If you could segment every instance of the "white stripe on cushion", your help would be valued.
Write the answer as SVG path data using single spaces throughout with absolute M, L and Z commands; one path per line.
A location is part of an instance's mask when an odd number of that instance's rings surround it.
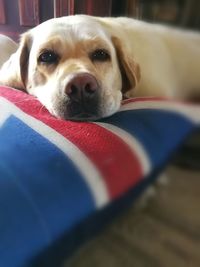
M 105 183 L 103 178 L 98 170 L 95 166 L 89 159 L 80 149 L 71 142 L 56 131 L 40 121 L 25 113 L 18 108 L 12 103 L 5 99 L 0 96 L 0 104 L 1 108 L 0 117 L 0 127 L 6 119 L 11 115 L 13 115 L 17 117 L 26 124 L 48 140 L 54 144 L 70 158 L 74 164 L 79 170 L 82 175 L 92 194 L 97 207 L 99 208 L 103 206 L 109 202 L 110 197 Z
M 120 111 L 134 110 L 139 109 L 156 109 L 169 111 L 178 113 L 184 116 L 189 119 L 193 122 L 195 123 L 199 123 L 200 121 L 200 108 L 198 105 L 186 104 L 177 101 L 171 101 L 171 102 L 163 100 L 146 100 L 144 101 L 141 99 L 122 105 L 120 108 Z

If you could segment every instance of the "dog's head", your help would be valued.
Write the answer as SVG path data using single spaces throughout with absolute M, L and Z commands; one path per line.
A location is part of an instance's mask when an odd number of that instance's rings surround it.
M 43 23 L 23 35 L 22 36 L 19 48 L 4 65 L 0 73 L 0 82 L 16 88 L 25 90 L 29 93 L 36 96 L 45 107 L 55 116 L 66 119 L 79 120 L 95 120 L 99 118 L 111 115 L 118 110 L 124 93 L 136 86 L 139 78 L 139 67 L 127 53 L 123 47 L 123 40 L 114 36 L 99 22 L 95 18 L 86 16 L 69 16 L 71 17 L 56 18 Z

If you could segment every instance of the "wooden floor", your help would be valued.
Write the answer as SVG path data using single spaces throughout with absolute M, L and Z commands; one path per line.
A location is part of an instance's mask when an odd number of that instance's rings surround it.
M 169 182 L 167 186 L 158 186 L 156 189 L 156 195 L 146 204 L 144 208 L 132 208 L 121 218 L 116 221 L 97 238 L 84 246 L 69 262 L 64 264 L 65 267 L 159 267 L 200 267 L 200 172 L 185 171 L 171 166 L 168 170 Z

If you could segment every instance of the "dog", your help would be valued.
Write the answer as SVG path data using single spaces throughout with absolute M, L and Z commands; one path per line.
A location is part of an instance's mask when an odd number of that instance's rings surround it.
M 10 86 L 27 92 L 37 97 L 42 104 L 55 116 L 62 119 L 79 120 L 95 120 L 112 115 L 119 109 L 123 97 L 150 96 L 184 99 L 194 98 L 200 95 L 200 34 L 196 32 L 185 31 L 170 27 L 157 24 L 153 24 L 124 17 L 114 18 L 103 18 L 84 15 L 77 15 L 51 19 L 39 25 L 23 34 L 17 51 L 5 62 L 0 71 L 0 84 Z

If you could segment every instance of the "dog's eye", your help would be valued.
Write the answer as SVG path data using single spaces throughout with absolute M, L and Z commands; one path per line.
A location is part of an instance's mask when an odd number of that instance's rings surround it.
M 98 49 L 94 51 L 90 54 L 90 59 L 93 61 L 106 61 L 110 60 L 110 54 L 108 53 L 109 52 L 103 49 Z
M 40 55 L 38 61 L 39 59 L 39 62 L 48 64 L 52 64 L 57 62 L 58 60 L 58 56 L 55 52 L 51 51 L 46 51 L 44 52 Z

